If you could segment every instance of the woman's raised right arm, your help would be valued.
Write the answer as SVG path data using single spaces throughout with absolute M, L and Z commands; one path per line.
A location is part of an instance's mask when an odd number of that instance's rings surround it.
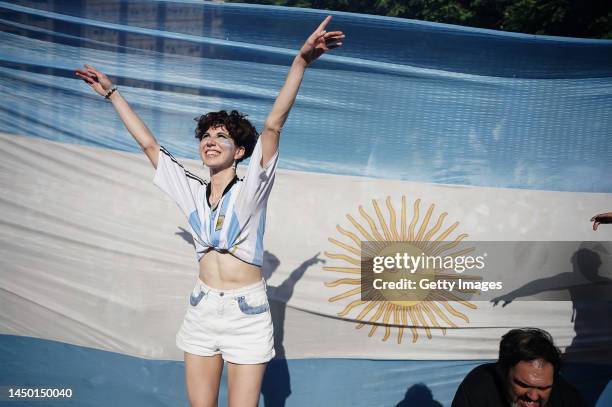
M 109 98 L 124 124 L 127 129 L 138 143 L 155 168 L 157 168 L 160 147 L 155 138 L 145 124 L 133 110 L 119 92 L 120 91 L 116 90 L 111 93 Z M 107 76 L 90 65 L 85 64 L 85 70 L 79 69 L 75 70 L 75 74 L 82 79 L 97 93 L 102 96 L 106 96 L 113 88 L 113 84 Z

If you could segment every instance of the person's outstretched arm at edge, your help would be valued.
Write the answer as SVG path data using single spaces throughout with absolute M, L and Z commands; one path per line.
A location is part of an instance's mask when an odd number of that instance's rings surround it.
M 595 231 L 597 230 L 599 225 L 602 224 L 608 224 L 612 223 L 612 212 L 606 212 L 608 213 L 604 213 L 598 214 L 592 217 L 590 221 L 593 222 L 593 230 Z

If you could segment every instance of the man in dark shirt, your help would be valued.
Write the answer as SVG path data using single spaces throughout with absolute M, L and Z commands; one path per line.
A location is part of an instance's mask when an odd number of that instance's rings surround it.
M 500 343 L 498 362 L 478 366 L 469 373 L 460 385 L 452 402 L 452 407 L 581 407 L 586 406 L 576 389 L 559 375 L 559 370 L 561 359 L 559 350 L 554 346 L 552 338 L 547 332 L 536 328 L 513 329 L 505 334 Z

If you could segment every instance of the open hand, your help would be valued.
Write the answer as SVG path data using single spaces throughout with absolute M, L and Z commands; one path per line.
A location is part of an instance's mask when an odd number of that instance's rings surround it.
M 612 212 L 607 212 L 609 213 L 604 213 L 598 214 L 592 217 L 590 221 L 593 222 L 593 230 L 596 231 L 600 223 L 601 224 L 608 224 L 612 223 Z
M 103 73 L 97 70 L 93 67 L 87 64 L 84 64 L 85 70 L 79 69 L 75 69 L 75 75 L 84 80 L 94 91 L 102 96 L 105 96 L 107 92 L 111 89 L 113 85 L 109 78 Z
M 312 63 L 324 53 L 338 47 L 342 46 L 342 40 L 346 36 L 340 31 L 325 32 L 325 28 L 333 17 L 328 15 L 319 26 L 308 38 L 300 50 L 299 55 L 306 63 L 308 65 Z

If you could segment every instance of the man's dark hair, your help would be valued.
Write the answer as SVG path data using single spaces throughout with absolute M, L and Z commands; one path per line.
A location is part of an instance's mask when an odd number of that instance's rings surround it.
M 216 112 L 210 112 L 194 119 L 198 122 L 195 131 L 195 137 L 201 141 L 204 135 L 210 128 L 213 128 L 224 125 L 237 146 L 245 147 L 245 154 L 239 162 L 251 156 L 259 136 L 255 128 L 250 121 L 245 118 L 247 117 L 234 109 L 229 113 L 224 110 Z
M 505 374 L 514 366 L 521 361 L 530 361 L 538 359 L 542 359 L 552 364 L 556 375 L 559 370 L 561 362 L 561 354 L 558 348 L 554 344 L 551 335 L 546 331 L 536 328 L 523 328 L 519 329 L 514 329 L 503 335 L 500 345 L 498 363 Z

